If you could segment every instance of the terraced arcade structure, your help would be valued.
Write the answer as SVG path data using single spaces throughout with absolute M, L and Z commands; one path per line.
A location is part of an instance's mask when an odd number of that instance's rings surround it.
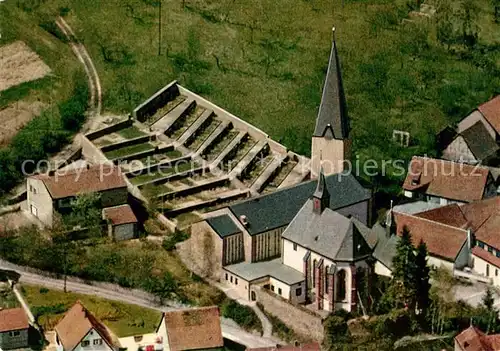
M 282 145 L 272 140 L 262 131 L 181 86 L 174 81 L 159 91 L 133 111 L 127 119 L 104 121 L 98 129 L 86 134 L 83 138 L 83 156 L 94 161 L 110 161 L 120 166 L 127 177 L 131 192 L 154 204 L 174 226 L 183 227 L 198 219 L 200 213 L 230 202 L 301 182 L 309 176 L 309 160 L 288 150 Z

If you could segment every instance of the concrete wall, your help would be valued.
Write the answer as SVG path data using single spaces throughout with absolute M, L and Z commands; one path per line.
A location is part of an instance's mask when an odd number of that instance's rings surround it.
M 496 140 L 496 132 L 494 128 L 490 125 L 481 113 L 477 110 L 473 112 L 458 123 L 457 130 L 458 133 L 460 133 L 474 125 L 476 122 L 481 121 L 487 130 L 494 140 Z
M 270 277 L 270 291 L 278 296 L 296 304 L 303 303 L 305 302 L 306 293 L 305 288 L 305 282 L 300 282 L 295 284 L 289 285 L 283 282 L 272 277 Z M 300 289 L 300 293 L 301 294 L 297 295 L 297 289 Z
M 256 286 L 251 288 L 255 291 L 257 297 L 257 301 L 261 303 L 266 311 L 278 318 L 297 333 L 308 339 L 313 339 L 321 342 L 323 339 L 323 322 L 321 317 L 299 305 L 295 305 L 274 295 L 262 288 Z
M 374 269 L 375 274 L 382 276 L 391 277 L 392 275 L 392 273 L 390 269 L 388 268 L 383 264 L 378 261 L 376 261 Z
M 157 110 L 165 105 L 168 101 L 172 100 L 179 95 L 179 91 L 178 86 L 176 81 L 173 81 L 163 88 L 157 92 L 152 96 L 140 105 L 135 109 L 134 109 L 132 114 L 134 118 L 140 121 L 144 121 L 149 117 L 155 114 Z
M 100 163 L 107 164 L 111 164 L 110 162 L 99 148 L 94 145 L 88 138 L 81 134 L 76 137 L 80 139 L 79 141 L 82 147 L 82 153 L 84 158 L 92 163 L 98 164 Z
M 115 132 L 128 127 L 132 125 L 133 124 L 133 120 L 129 118 L 129 119 L 120 122 L 100 129 L 96 131 L 89 133 L 85 135 L 87 139 L 92 140 L 94 140 L 105 135 Z
M 477 161 L 475 157 L 469 148 L 469 147 L 462 136 L 459 136 L 453 140 L 445 149 L 442 153 L 442 158 L 444 159 L 458 162 L 459 161 L 465 161 L 469 163 L 474 163 Z
M 190 270 L 201 276 L 215 279 L 219 279 L 222 269 L 222 257 L 223 241 L 215 231 L 210 227 L 206 221 L 201 221 L 191 225 L 191 235 L 189 239 L 180 244 L 180 254 L 184 262 Z
M 28 328 L 23 330 L 13 331 L 12 332 L 8 331 L 0 334 L 0 348 L 4 350 L 24 348 L 28 348 Z
M 113 236 L 116 241 L 129 240 L 134 238 L 136 233 L 136 224 L 134 223 L 127 223 L 129 224 L 125 224 L 114 226 L 113 231 Z
M 43 181 L 31 178 L 27 178 L 27 202 L 28 210 L 34 215 L 45 225 L 50 227 L 53 223 L 53 211 L 54 211 L 52 199 Z
M 340 173 L 344 170 L 344 160 L 350 160 L 351 144 L 350 140 L 339 140 L 333 139 L 329 140 L 322 137 L 312 137 L 311 162 L 311 168 L 312 176 L 316 177 L 319 173 L 321 165 L 325 175 Z

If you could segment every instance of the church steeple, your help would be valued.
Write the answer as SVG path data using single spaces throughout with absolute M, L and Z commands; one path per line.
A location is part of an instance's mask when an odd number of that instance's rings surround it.
M 333 33 L 332 45 L 327 73 L 325 80 L 321 102 L 314 132 L 314 137 L 324 137 L 331 139 L 343 140 L 348 138 L 350 130 L 350 125 L 347 110 L 347 106 L 343 86 L 340 66 L 335 39 L 335 27 L 332 29 Z
M 330 203 L 330 195 L 327 188 L 325 176 L 321 167 L 316 189 L 313 195 L 313 212 L 317 214 L 321 214 L 325 208 L 329 207 Z

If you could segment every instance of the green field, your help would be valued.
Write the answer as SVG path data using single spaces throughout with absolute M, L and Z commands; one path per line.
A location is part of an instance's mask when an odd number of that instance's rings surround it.
M 439 10 L 431 19 L 407 16 L 417 2 L 378 0 L 190 0 L 162 1 L 161 52 L 159 56 L 159 9 L 157 0 L 18 0 L 2 4 L 14 22 L 18 17 L 31 24 L 21 33 L 39 32 L 38 22 L 45 18 L 53 18 L 65 7 L 67 20 L 83 41 L 94 60 L 102 81 L 105 111 L 127 112 L 164 85 L 175 79 L 185 86 L 260 128 L 296 152 L 308 155 L 330 49 L 333 24 L 337 29 L 336 34 L 353 131 L 354 151 L 363 159 L 409 158 L 414 153 L 435 153 L 434 134 L 450 123 L 454 123 L 475 107 L 499 92 L 500 25 L 493 22 L 493 7 L 490 0 L 480 0 L 452 2 L 448 0 L 427 0 Z M 470 28 L 477 28 L 478 42 L 472 49 L 460 43 L 465 9 L 472 7 Z M 402 149 L 390 141 L 394 129 L 410 132 L 412 144 L 409 149 Z M 32 43 L 42 42 L 34 37 Z
M 119 337 L 123 337 L 135 335 L 140 335 L 154 332 L 158 326 L 161 318 L 161 312 L 137 306 L 104 299 L 87 295 L 71 293 L 65 293 L 61 291 L 44 289 L 38 286 L 23 285 L 22 289 L 24 296 L 42 327 L 46 330 L 52 330 L 53 328 L 64 315 L 64 312 L 71 308 L 75 302 L 79 300 L 91 313 L 107 326 Z

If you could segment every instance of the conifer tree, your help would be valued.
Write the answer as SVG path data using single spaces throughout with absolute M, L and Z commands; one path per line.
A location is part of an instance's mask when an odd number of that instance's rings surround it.
M 427 257 L 428 251 L 425 243 L 421 240 L 417 248 L 416 261 L 416 295 L 417 309 L 421 310 L 421 311 L 424 316 L 430 304 L 430 299 L 429 295 L 430 291 L 430 270 L 427 263 Z
M 391 287 L 390 288 L 396 307 L 403 307 L 411 309 L 415 308 L 416 284 L 417 273 L 416 258 L 414 252 L 414 248 L 412 243 L 411 234 L 408 229 L 404 226 L 401 237 L 396 248 L 396 254 L 393 259 L 393 267 Z

